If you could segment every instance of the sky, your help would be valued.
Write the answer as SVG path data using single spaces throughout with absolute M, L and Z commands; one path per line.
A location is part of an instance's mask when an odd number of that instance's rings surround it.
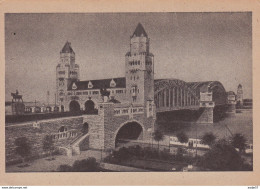
M 59 62 L 60 52 L 66 41 L 70 41 L 76 56 L 76 62 L 80 68 L 80 80 L 100 79 L 118 77 L 124 77 L 125 55 L 130 49 L 130 38 L 139 22 L 143 25 L 150 40 L 150 51 L 154 54 L 155 74 L 155 79 L 166 78 L 174 78 L 183 80 L 187 82 L 216 80 L 221 82 L 227 91 L 237 91 L 238 84 L 242 84 L 244 92 L 244 98 L 252 98 L 252 14 L 248 12 L 227 12 L 225 13 L 81 13 L 23 14 L 5 14 L 5 89 L 6 101 L 11 99 L 10 93 L 17 89 L 23 96 L 24 101 L 36 101 L 47 102 L 47 91 L 50 91 L 50 101 L 54 102 L 56 79 L 56 67 Z

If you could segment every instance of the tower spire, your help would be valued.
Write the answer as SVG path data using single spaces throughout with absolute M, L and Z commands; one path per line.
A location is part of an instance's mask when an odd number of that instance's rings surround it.
M 73 48 L 72 50 L 71 43 L 68 41 L 67 41 L 61 51 L 61 53 L 74 53 Z
M 132 37 L 136 36 L 137 37 L 141 37 L 142 35 L 146 37 L 148 37 L 148 36 L 145 30 L 144 29 L 144 28 L 141 23 L 138 23 L 138 24 L 132 36 Z

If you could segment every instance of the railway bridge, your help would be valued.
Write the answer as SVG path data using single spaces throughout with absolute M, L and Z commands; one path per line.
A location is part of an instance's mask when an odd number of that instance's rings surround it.
M 218 81 L 196 82 L 185 82 L 181 80 L 177 79 L 160 79 L 154 81 L 154 99 L 156 107 L 157 119 L 164 119 L 168 120 L 169 118 L 176 119 L 181 119 L 195 121 L 202 123 L 212 123 L 220 119 L 226 107 L 227 101 L 226 91 L 223 85 Z

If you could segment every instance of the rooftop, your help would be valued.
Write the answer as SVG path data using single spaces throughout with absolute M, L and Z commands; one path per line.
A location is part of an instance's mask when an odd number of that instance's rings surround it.
M 108 79 L 92 80 L 82 81 L 78 81 L 71 83 L 71 84 L 68 88 L 68 90 L 72 90 L 72 84 L 73 86 L 75 82 L 76 88 L 75 90 L 89 90 L 105 88 L 125 88 L 126 86 L 126 81 L 125 77 L 120 77 L 122 78 L 112 78 Z M 111 87 L 111 82 L 114 81 L 115 83 L 114 87 L 113 84 Z M 93 84 L 92 85 L 92 87 L 88 87 L 89 83 Z

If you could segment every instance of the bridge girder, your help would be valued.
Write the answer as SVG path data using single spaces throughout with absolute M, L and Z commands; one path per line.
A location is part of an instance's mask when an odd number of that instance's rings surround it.
M 165 109 L 166 106 L 164 105 L 163 104 L 164 108 L 160 106 L 160 102 L 156 102 L 156 101 L 160 101 L 159 97 L 159 93 L 169 89 L 170 90 L 174 88 L 179 88 L 182 90 L 187 91 L 187 93 L 193 97 L 196 102 L 197 103 L 191 105 L 197 105 L 199 107 L 200 98 L 200 94 L 201 92 L 205 93 L 206 92 L 211 93 L 212 91 L 212 101 L 215 102 L 215 105 L 221 105 L 226 104 L 227 97 L 226 96 L 226 91 L 224 87 L 221 82 L 217 81 L 199 82 L 194 82 L 188 83 L 184 81 L 177 79 L 161 79 L 159 80 L 155 80 L 154 88 L 155 92 L 155 103 L 157 104 L 157 108 L 161 108 Z M 183 105 L 189 107 L 191 104 L 187 104 L 187 102 Z M 184 96 L 185 99 L 188 96 Z M 167 96 L 169 100 L 170 97 Z M 159 110 L 157 111 L 161 111 L 163 110 Z M 176 98 L 176 96 L 173 97 Z
M 197 100 L 199 101 L 199 99 L 196 94 L 196 91 L 195 91 L 188 87 L 187 83 L 181 80 L 177 79 L 163 79 L 161 80 L 160 80 L 156 82 L 155 82 L 154 86 L 155 94 L 157 94 L 161 91 L 168 88 L 174 88 L 179 87 L 183 89 L 185 89 L 191 93 L 196 99 Z

